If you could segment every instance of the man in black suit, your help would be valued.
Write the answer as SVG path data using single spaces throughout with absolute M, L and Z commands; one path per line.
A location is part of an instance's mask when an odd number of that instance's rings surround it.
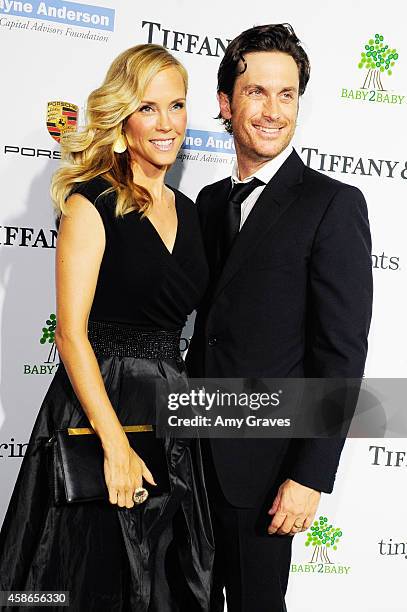
M 218 73 L 218 96 L 221 118 L 228 132 L 234 135 L 237 160 L 232 176 L 202 188 L 197 203 L 211 275 L 210 288 L 197 314 L 194 334 L 187 357 L 188 372 L 192 377 L 319 378 L 360 378 L 364 374 L 372 299 L 371 243 L 366 202 L 359 190 L 306 167 L 290 144 L 296 125 L 299 101 L 309 79 L 309 59 L 290 25 L 282 24 L 253 27 L 235 38 L 228 47 Z M 287 609 L 284 601 L 290 566 L 292 535 L 308 528 L 316 515 L 321 493 L 331 493 L 344 440 L 339 438 L 275 439 L 203 439 L 204 460 L 216 542 L 215 575 L 211 612 L 223 611 L 223 590 L 225 586 L 228 612 L 281 612 Z

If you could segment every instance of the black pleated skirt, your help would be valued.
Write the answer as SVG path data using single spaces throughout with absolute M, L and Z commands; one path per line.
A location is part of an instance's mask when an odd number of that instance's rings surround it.
M 54 505 L 48 479 L 46 443 L 56 429 L 68 427 L 90 427 L 89 422 L 75 395 L 62 362 L 53 379 L 37 416 L 0 534 L 0 590 L 69 591 L 69 610 L 77 612 L 203 612 L 209 609 L 209 597 L 213 556 L 213 540 L 198 441 L 164 439 L 171 488 L 169 493 L 149 497 L 145 503 L 129 509 L 110 504 L 108 500 L 62 505 Z M 169 390 L 188 384 L 182 359 L 152 359 L 98 355 L 99 366 L 109 397 L 122 425 L 151 423 L 151 413 L 157 380 L 165 381 Z

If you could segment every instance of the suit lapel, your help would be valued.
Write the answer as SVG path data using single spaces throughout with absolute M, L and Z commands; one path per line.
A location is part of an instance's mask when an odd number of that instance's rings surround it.
M 235 275 L 261 240 L 270 230 L 284 212 L 300 196 L 304 165 L 297 153 L 293 151 L 278 171 L 266 186 L 257 201 L 236 238 L 219 278 L 213 296 L 213 300 L 222 291 Z M 220 218 L 217 224 L 221 225 L 222 220 Z

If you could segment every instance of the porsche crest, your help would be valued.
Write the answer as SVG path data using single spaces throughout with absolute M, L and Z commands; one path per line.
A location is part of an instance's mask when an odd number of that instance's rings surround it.
M 78 119 L 78 106 L 69 102 L 59 101 L 50 101 L 47 106 L 47 128 L 50 135 L 59 143 L 61 135 L 67 132 L 76 131 Z

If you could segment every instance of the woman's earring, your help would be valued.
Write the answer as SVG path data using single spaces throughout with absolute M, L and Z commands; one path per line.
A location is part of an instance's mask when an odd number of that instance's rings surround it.
M 122 133 L 115 141 L 113 149 L 115 153 L 123 153 L 127 148 L 127 143 L 123 133 Z

